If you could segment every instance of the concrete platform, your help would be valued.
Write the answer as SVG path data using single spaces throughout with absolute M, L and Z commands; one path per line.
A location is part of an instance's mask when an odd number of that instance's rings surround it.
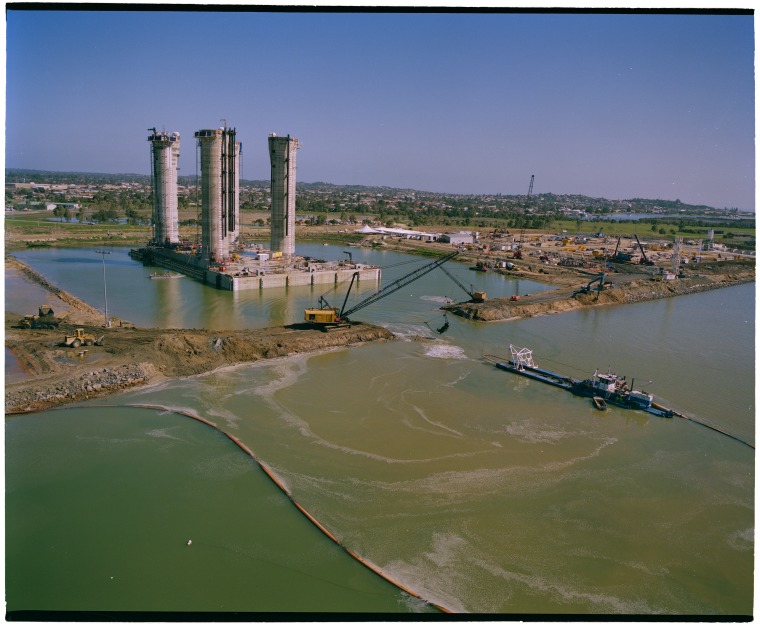
M 244 253 L 238 254 L 228 262 L 209 268 L 205 268 L 200 257 L 191 249 L 171 249 L 160 247 L 146 247 L 129 251 L 131 257 L 148 265 L 160 266 L 186 275 L 222 290 L 231 291 L 318 285 L 335 285 L 350 279 L 357 272 L 357 280 L 377 284 L 381 278 L 381 271 L 380 267 L 341 261 L 316 261 L 298 257 L 287 260 L 258 260 Z

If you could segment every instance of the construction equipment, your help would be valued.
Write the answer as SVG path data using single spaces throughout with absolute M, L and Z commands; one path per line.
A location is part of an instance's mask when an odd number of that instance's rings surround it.
M 61 320 L 55 317 L 53 309 L 47 305 L 41 305 L 38 311 L 38 315 L 28 315 L 19 320 L 18 326 L 23 329 L 51 329 L 58 328 Z
M 445 267 L 441 266 L 441 270 L 459 286 L 470 298 L 474 302 L 480 303 L 486 301 L 486 293 L 479 291 L 475 291 L 471 284 L 470 291 L 465 287 L 463 283 L 458 280 L 452 273 L 448 271 Z
M 574 297 L 579 294 L 588 294 L 592 292 L 591 286 L 596 283 L 598 283 L 596 290 L 597 294 L 595 299 L 598 299 L 599 294 L 604 288 L 604 283 L 605 273 L 603 272 L 597 277 L 588 282 L 587 286 L 582 286 L 579 290 L 575 291 L 572 296 Z
M 309 323 L 320 325 L 337 325 L 349 322 L 348 316 L 372 304 L 418 279 L 458 255 L 458 250 L 437 259 L 394 281 L 350 308 L 346 309 L 348 298 L 355 281 L 359 275 L 358 271 L 353 273 L 351 281 L 343 302 L 340 308 L 330 306 L 322 294 L 318 300 L 319 308 L 307 308 L 304 312 L 304 320 Z
M 648 259 L 646 256 L 643 246 L 638 238 L 637 234 L 633 234 L 636 240 L 641 251 L 642 257 L 640 264 L 644 265 L 653 266 L 654 262 Z
M 618 240 L 610 260 L 614 262 L 630 262 L 633 256 L 629 253 L 617 252 L 620 247 L 620 238 L 623 236 L 618 236 Z
M 621 240 L 621 236 L 619 236 L 617 242 L 615 249 L 611 258 L 611 261 L 615 262 L 624 263 L 630 262 L 632 258 L 632 254 L 620 252 L 618 251 L 620 244 Z
M 77 348 L 83 345 L 90 346 L 95 345 L 99 346 L 102 345 L 104 336 L 97 338 L 92 334 L 86 333 L 83 328 L 77 328 L 74 333 L 74 335 L 66 335 L 61 345 L 73 348 Z
M 673 250 L 671 262 L 671 273 L 677 277 L 680 275 L 680 269 L 682 258 L 682 253 L 683 237 L 679 236 L 674 239 Z
M 516 259 L 522 259 L 523 257 L 522 250 L 524 241 L 525 229 L 524 223 L 520 232 L 517 249 L 514 253 L 513 258 Z M 530 205 L 532 195 L 535 175 L 531 175 L 528 193 L 526 199 L 526 210 Z

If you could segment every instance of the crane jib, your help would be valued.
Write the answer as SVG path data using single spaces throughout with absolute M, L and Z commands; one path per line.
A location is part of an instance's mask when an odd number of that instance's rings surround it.
M 441 270 L 459 286 L 470 298 L 474 298 L 474 290 L 471 285 L 471 290 L 467 289 L 461 281 L 445 268 L 446 267 L 441 266 Z
M 459 251 L 454 251 L 396 280 L 347 310 L 339 312 L 340 319 L 345 317 L 379 300 L 409 284 L 442 265 L 442 264 L 458 255 Z

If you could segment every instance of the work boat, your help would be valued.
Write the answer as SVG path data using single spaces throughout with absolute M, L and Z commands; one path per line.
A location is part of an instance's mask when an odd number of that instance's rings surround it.
M 732 434 L 706 422 L 686 415 L 653 401 L 653 395 L 633 389 L 633 379 L 629 387 L 625 377 L 619 377 L 612 372 L 600 373 L 597 369 L 591 379 L 580 380 L 538 367 L 533 360 L 531 348 L 518 348 L 509 344 L 512 360 L 487 354 L 482 357 L 500 369 L 568 391 L 575 395 L 589 398 L 596 409 L 605 410 L 608 403 L 625 408 L 639 410 L 664 418 L 680 417 L 688 420 L 725 435 L 754 449 L 754 443 Z
M 527 348 L 520 349 L 510 345 L 512 359 L 508 360 L 491 355 L 485 355 L 484 358 L 499 368 L 553 386 L 560 388 L 579 396 L 590 397 L 597 409 L 605 409 L 607 403 L 625 408 L 642 410 L 668 419 L 676 414 L 671 410 L 653 402 L 653 395 L 646 392 L 635 390 L 626 381 L 626 377 L 619 377 L 612 372 L 602 373 L 597 370 L 591 379 L 580 380 L 541 368 L 534 363 L 531 350 Z
M 627 383 L 625 377 L 619 377 L 611 372 L 601 373 L 597 370 L 593 373 L 593 378 L 581 381 L 574 384 L 571 390 L 573 393 L 585 396 L 598 397 L 608 402 L 621 407 L 648 410 L 653 404 L 653 395 L 642 391 L 633 390 Z

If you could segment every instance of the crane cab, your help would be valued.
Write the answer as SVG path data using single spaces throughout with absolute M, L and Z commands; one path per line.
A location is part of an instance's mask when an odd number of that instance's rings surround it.
M 320 324 L 332 324 L 339 322 L 338 312 L 338 308 L 309 308 L 304 310 L 304 319 L 306 322 Z

